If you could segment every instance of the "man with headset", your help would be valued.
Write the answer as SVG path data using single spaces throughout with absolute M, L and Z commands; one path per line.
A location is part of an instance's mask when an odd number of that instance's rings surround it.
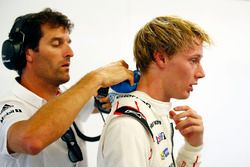
M 87 159 L 85 143 L 75 134 L 76 128 L 71 128 L 72 123 L 82 114 L 87 111 L 80 111 L 87 104 L 91 97 L 97 95 L 97 90 L 102 87 L 108 87 L 128 79 L 133 85 L 133 78 L 132 71 L 128 70 L 128 65 L 123 61 L 118 61 L 99 68 L 90 72 L 81 78 L 78 82 L 65 92 L 60 91 L 59 86 L 70 79 L 69 74 L 70 60 L 73 56 L 73 52 L 70 46 L 70 39 L 69 35 L 73 25 L 69 19 L 61 13 L 50 9 L 46 9 L 40 12 L 28 14 L 17 18 L 9 34 L 9 39 L 4 42 L 2 48 L 2 57 L 4 65 L 9 69 L 17 71 L 19 75 L 9 95 L 0 100 L 0 157 L 1 167 L 9 166 L 30 167 L 68 167 L 72 166 L 87 167 Z
M 200 152 L 202 148 L 203 140 L 203 124 L 202 119 L 190 106 L 179 106 L 172 108 L 170 101 L 172 98 L 179 99 L 185 99 L 189 97 L 194 85 L 198 85 L 198 80 L 205 76 L 201 63 L 201 59 L 203 54 L 203 43 L 210 43 L 209 37 L 203 30 L 193 23 L 178 17 L 168 16 L 156 17 L 140 29 L 136 36 L 134 43 L 134 56 L 137 67 L 141 74 L 136 90 L 130 93 L 124 94 L 117 94 L 114 98 L 110 115 L 108 117 L 99 142 L 98 158 L 97 167 L 177 167 L 196 167 L 200 165 Z M 173 136 L 174 130 L 173 125 L 175 121 L 175 129 L 177 129 L 185 139 L 185 144 L 180 150 L 176 159 L 174 158 L 173 147 Z

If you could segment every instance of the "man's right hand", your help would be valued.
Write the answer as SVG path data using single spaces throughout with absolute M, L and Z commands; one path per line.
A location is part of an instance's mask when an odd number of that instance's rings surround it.
M 132 86 L 134 84 L 133 71 L 129 70 L 128 67 L 129 67 L 127 63 L 123 60 L 119 60 L 121 61 L 114 62 L 107 65 L 99 68 L 94 71 L 93 72 L 97 74 L 97 78 L 100 82 L 100 87 L 109 87 L 111 86 L 119 83 L 126 80 L 130 80 L 129 81 Z

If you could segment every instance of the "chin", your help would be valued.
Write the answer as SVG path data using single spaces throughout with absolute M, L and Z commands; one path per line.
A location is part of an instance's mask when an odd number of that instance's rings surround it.
M 189 98 L 190 94 L 189 94 L 185 96 L 182 98 L 185 99 Z
M 189 93 L 185 93 L 187 94 L 183 94 L 175 97 L 175 99 L 183 100 L 188 98 L 190 95 Z
M 66 78 L 61 78 L 60 83 L 61 84 L 63 84 L 69 81 L 71 79 L 68 77 L 64 77 Z

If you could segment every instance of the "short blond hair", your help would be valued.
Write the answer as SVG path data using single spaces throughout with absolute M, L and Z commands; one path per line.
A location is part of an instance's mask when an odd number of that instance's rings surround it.
M 142 72 L 146 72 L 150 63 L 154 60 L 153 55 L 155 51 L 163 50 L 169 57 L 181 50 L 193 47 L 196 42 L 197 44 L 197 38 L 200 42 L 205 43 L 211 44 L 210 38 L 206 32 L 197 25 L 191 22 L 176 16 L 160 16 L 162 17 L 157 17 L 148 23 L 140 29 L 135 38 L 134 45 L 134 58 L 136 62 L 136 67 Z

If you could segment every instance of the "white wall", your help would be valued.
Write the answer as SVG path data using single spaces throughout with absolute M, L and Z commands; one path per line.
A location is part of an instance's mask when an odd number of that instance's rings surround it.
M 218 167 L 225 166 L 229 167 L 242 166 L 249 166 L 250 153 L 250 133 L 248 129 L 250 125 L 249 119 L 250 115 L 249 102 L 250 88 L 250 44 L 249 40 L 250 36 L 250 1 L 244 0 L 229 0 L 225 1 L 219 0 L 209 0 L 205 1 L 199 0 L 91 0 L 52 0 L 7 0 L 9 1 L 0 0 L 0 22 L 1 20 L 0 44 L 6 39 L 14 20 L 17 16 L 31 12 L 36 12 L 48 7 L 59 10 L 69 16 L 76 25 L 72 33 L 72 46 L 75 52 L 75 56 L 72 61 L 71 74 L 71 81 L 65 85 L 69 86 L 78 80 L 82 75 L 95 68 L 106 63 L 120 59 L 125 59 L 130 65 L 131 69 L 135 68 L 132 53 L 132 49 L 134 36 L 138 29 L 148 21 L 153 18 L 160 15 L 178 15 L 197 23 L 205 29 L 210 34 L 214 41 L 214 46 L 205 50 L 204 55 L 203 63 L 207 76 L 199 84 L 188 100 L 182 101 L 173 101 L 174 105 L 183 104 L 187 104 L 193 107 L 203 116 L 205 127 L 205 142 L 203 156 L 203 167 Z M 0 95 L 4 95 L 16 73 L 6 70 L 0 62 L 0 80 L 1 86 Z M 89 120 L 86 124 L 86 130 L 88 134 L 93 135 L 97 134 L 101 131 L 102 125 L 100 115 L 90 116 Z M 96 157 L 97 143 L 89 143 L 88 146 L 90 167 L 96 166 Z M 176 148 L 178 148 L 182 142 L 181 136 L 176 133 Z

